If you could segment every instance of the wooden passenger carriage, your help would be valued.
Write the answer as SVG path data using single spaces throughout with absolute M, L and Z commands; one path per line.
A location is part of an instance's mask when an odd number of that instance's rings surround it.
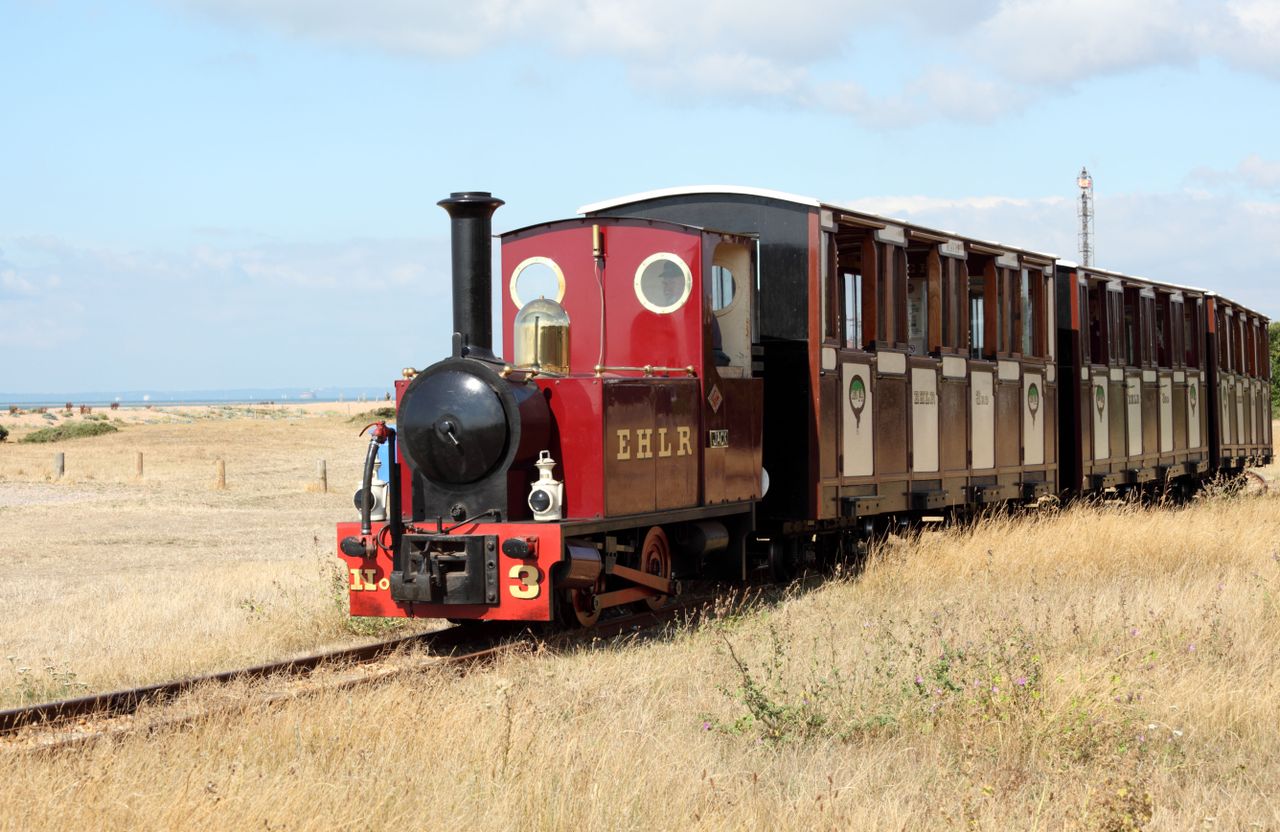
M 1167 284 L 1063 262 L 1058 266 L 1059 294 L 1071 312 L 1061 317 L 1063 351 L 1062 365 L 1069 405 L 1064 410 L 1062 437 L 1064 487 L 1071 492 L 1189 484 L 1189 478 L 1235 471 L 1270 459 L 1269 385 L 1264 351 L 1266 320 L 1204 290 Z
M 1064 487 L 1072 492 L 1131 487 L 1202 474 L 1209 469 L 1209 422 L 1206 412 L 1205 386 L 1208 370 L 1204 334 L 1208 297 L 1205 291 L 1157 283 L 1098 269 L 1059 264 L 1060 292 L 1071 313 L 1062 317 L 1064 377 L 1069 375 L 1071 408 L 1065 409 L 1062 437 Z
M 870 518 L 1057 494 L 1058 441 L 1054 258 L 1050 255 L 962 237 L 795 196 L 751 189 L 673 189 L 585 207 L 585 215 L 648 217 L 758 236 L 757 309 L 753 339 L 759 360 L 756 370 L 765 380 L 764 464 L 771 478 L 791 487 L 769 493 L 762 504 L 762 534 L 809 533 L 861 526 Z
M 1209 371 L 1210 405 L 1215 416 L 1210 433 L 1212 467 L 1220 470 L 1237 471 L 1249 465 L 1269 463 L 1273 452 L 1271 386 L 1275 380 L 1270 378 L 1267 319 L 1227 299 L 1210 294 L 1209 342 L 1206 349 Z

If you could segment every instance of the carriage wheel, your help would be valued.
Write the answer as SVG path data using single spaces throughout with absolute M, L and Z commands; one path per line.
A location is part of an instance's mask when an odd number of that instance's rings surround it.
M 668 579 L 672 576 L 672 562 L 670 546 L 666 535 L 661 527 L 656 526 L 649 529 L 646 535 L 641 549 L 640 570 L 649 574 Z M 652 610 L 658 609 L 669 601 L 669 595 L 645 598 L 645 604 Z

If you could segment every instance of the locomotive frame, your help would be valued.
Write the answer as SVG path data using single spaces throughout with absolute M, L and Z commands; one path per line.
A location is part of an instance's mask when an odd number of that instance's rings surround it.
M 670 189 L 584 206 L 577 217 L 502 234 L 502 359 L 489 352 L 489 217 L 501 202 L 481 193 L 459 193 L 441 203 L 454 217 L 454 355 L 397 383 L 398 431 L 380 425 L 371 444 L 389 443 L 390 508 L 385 521 L 372 521 L 368 465 L 360 524 L 339 524 L 340 552 L 351 573 L 351 614 L 562 621 L 589 626 L 604 608 L 638 602 L 659 605 L 695 573 L 741 578 L 761 564 L 782 578 L 806 561 L 837 555 L 874 530 L 901 518 L 1117 490 L 1193 490 L 1203 479 L 1271 461 L 1272 445 L 1266 318 L 1212 292 L 1072 264 L 1045 253 L 956 235 L 771 190 L 723 187 Z M 553 297 L 527 305 L 518 287 L 530 266 L 550 270 Z

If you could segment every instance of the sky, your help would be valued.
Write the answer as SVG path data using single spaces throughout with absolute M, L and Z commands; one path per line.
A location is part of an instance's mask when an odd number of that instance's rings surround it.
M 448 216 L 434 204 L 454 190 L 489 190 L 508 203 L 494 216 L 495 232 L 575 215 L 578 206 L 615 196 L 680 185 L 734 184 L 781 190 L 1077 260 L 1076 176 L 1085 165 L 1095 181 L 1097 266 L 1212 289 L 1274 318 L 1280 318 L 1280 0 L 877 0 L 645 0 L 365 0 L 174 0 L 95 2 L 0 0 L 0 392 L 389 385 L 405 366 L 423 367 L 447 353 L 450 330 Z

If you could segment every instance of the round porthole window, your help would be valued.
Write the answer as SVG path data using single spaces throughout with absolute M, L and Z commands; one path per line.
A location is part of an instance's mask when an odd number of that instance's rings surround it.
M 530 301 L 540 298 L 552 299 L 558 303 L 562 302 L 565 294 L 565 279 L 563 273 L 557 263 L 549 258 L 541 256 L 534 256 L 526 259 L 516 266 L 511 275 L 509 289 L 511 298 L 518 310 Z
M 635 289 L 637 297 L 644 307 L 658 314 L 668 314 L 678 310 L 685 304 L 692 290 L 692 276 L 688 266 L 681 258 L 672 253 L 660 252 L 647 257 L 636 270 Z

